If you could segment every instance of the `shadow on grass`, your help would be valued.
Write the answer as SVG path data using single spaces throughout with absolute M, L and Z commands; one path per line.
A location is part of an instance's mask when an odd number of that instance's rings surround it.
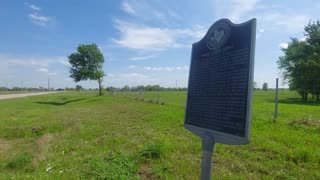
M 61 106 L 71 103 L 80 101 L 88 98 L 80 98 L 78 99 L 70 100 L 62 102 L 54 102 L 40 101 L 34 102 L 32 103 L 43 104 L 48 105 Z
M 304 102 L 300 99 L 302 98 L 285 98 L 287 99 L 282 99 L 278 100 L 279 104 L 292 104 L 299 105 L 314 106 L 320 106 L 320 101 L 313 100 L 309 100 L 306 102 Z M 268 101 L 273 103 L 276 101 L 272 100 L 270 100 Z

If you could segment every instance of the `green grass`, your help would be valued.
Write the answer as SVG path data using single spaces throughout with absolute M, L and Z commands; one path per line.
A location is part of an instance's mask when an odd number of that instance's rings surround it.
M 179 179 L 198 179 L 200 175 L 201 153 L 201 140 L 183 128 L 184 109 L 186 92 L 160 92 L 159 100 L 165 104 L 158 104 L 157 92 L 150 92 L 138 95 L 134 93 L 121 93 L 114 96 L 108 93 L 104 96 L 100 97 L 94 93 L 78 92 L 61 93 L 0 101 L 0 179 L 8 179 L 12 178 L 21 179 L 31 178 L 36 179 Z M 274 91 L 254 91 L 251 138 L 250 144 L 240 146 L 217 144 L 214 156 L 214 179 L 320 179 L 320 104 L 312 102 L 302 104 L 297 93 L 286 91 L 280 91 L 279 118 L 273 123 L 274 100 Z

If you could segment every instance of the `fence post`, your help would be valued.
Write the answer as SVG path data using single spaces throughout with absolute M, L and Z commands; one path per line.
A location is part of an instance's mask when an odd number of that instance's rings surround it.
M 276 89 L 275 102 L 275 106 L 274 119 L 274 123 L 276 121 L 278 114 L 278 78 L 276 78 Z
M 159 97 L 160 89 L 160 85 L 158 85 L 158 89 L 157 100 L 158 104 L 159 102 Z

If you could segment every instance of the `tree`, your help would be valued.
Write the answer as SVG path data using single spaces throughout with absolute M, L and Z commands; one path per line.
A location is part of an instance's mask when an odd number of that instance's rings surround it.
M 268 84 L 264 82 L 262 88 L 265 92 L 266 91 L 268 90 Z
M 74 88 L 78 91 L 84 90 L 82 89 L 84 88 L 80 85 L 76 85 L 76 88 Z
M 130 91 L 130 87 L 127 85 L 125 85 L 125 86 L 121 88 L 121 91 L 127 92 Z
M 70 77 L 74 79 L 75 82 L 77 82 L 90 79 L 91 80 L 97 80 L 99 85 L 99 95 L 102 95 L 102 88 L 101 84 L 103 79 L 104 73 L 102 68 L 103 68 L 104 59 L 103 55 L 100 51 L 96 44 L 87 44 L 85 45 L 83 44 L 78 46 L 77 51 L 77 52 L 71 54 L 68 58 L 71 65 L 70 72 Z
M 283 79 L 287 81 L 291 90 L 296 90 L 301 96 L 303 101 L 307 101 L 308 95 L 310 93 L 314 95 L 318 101 L 319 100 L 320 92 L 320 28 L 320 20 L 315 22 L 309 22 L 309 24 L 305 26 L 304 30 L 305 40 L 300 40 L 296 38 L 291 38 L 291 42 L 289 43 L 287 48 L 283 48 L 281 49 L 284 53 L 277 62 L 279 67 L 282 71 L 283 75 Z

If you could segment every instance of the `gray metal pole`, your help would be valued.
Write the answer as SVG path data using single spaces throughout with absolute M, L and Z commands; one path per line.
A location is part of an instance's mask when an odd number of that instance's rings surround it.
M 158 85 L 158 90 L 157 101 L 159 104 L 159 95 L 160 89 L 160 85 Z
M 203 139 L 202 142 L 202 161 L 201 176 L 201 180 L 211 180 L 211 175 L 212 167 L 213 161 L 212 163 L 212 158 L 214 150 L 214 146 L 215 144 L 213 140 L 211 139 Z
M 50 91 L 50 77 L 48 75 L 48 91 Z
M 178 91 L 177 83 L 177 79 L 176 82 L 176 91 Z
M 278 114 L 278 78 L 276 78 L 276 89 L 275 104 L 275 110 L 274 117 L 274 121 L 276 121 Z

